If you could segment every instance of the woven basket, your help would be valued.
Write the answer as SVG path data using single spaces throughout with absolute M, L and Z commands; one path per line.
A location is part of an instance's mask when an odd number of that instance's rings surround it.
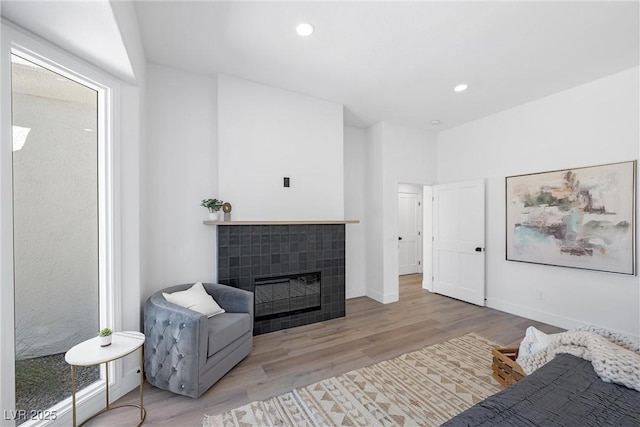
M 506 348 L 502 349 L 492 349 L 493 359 L 492 367 L 493 373 L 493 377 L 504 387 L 508 387 L 514 384 L 526 376 L 523 369 L 515 361 L 518 355 L 518 348 Z

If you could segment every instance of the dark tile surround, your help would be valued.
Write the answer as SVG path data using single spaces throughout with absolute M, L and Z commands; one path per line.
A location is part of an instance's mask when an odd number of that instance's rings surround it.
M 320 310 L 273 319 L 256 321 L 253 326 L 255 335 L 345 316 L 345 224 L 315 224 L 308 225 L 218 225 L 218 282 L 253 292 L 255 279 L 301 273 L 321 272 L 322 306 Z

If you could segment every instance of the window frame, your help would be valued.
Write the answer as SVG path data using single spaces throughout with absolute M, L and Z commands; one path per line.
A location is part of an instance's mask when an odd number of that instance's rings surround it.
M 0 334 L 2 341 L 12 343 L 8 351 L 4 350 L 0 355 L 0 402 L 11 402 L 11 407 L 2 409 L 15 411 L 15 334 L 13 250 L 13 221 L 12 144 L 8 142 L 12 140 L 11 93 L 11 54 L 15 54 L 97 91 L 98 95 L 98 201 L 98 250 L 100 327 L 109 327 L 115 330 L 121 330 L 122 316 L 120 300 L 122 295 L 120 246 L 118 239 L 120 235 L 120 208 L 119 181 L 117 132 L 119 119 L 116 107 L 120 98 L 120 83 L 103 72 L 55 46 L 2 19 L 1 23 L 0 68 L 0 138 L 0 197 L 0 309 Z M 101 366 L 101 380 L 77 393 L 78 416 L 82 420 L 82 413 L 94 413 L 104 405 L 104 366 Z M 71 421 L 71 399 L 67 398 L 49 409 L 57 411 L 57 422 Z M 123 380 L 123 365 L 121 360 L 110 364 L 110 387 L 119 386 Z M 47 423 L 43 420 L 26 421 L 21 426 L 42 425 Z

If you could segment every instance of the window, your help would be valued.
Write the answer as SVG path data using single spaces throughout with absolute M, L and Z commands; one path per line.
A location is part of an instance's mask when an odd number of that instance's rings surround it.
M 64 361 L 64 353 L 75 344 L 95 336 L 100 326 L 99 312 L 98 169 L 98 91 L 14 54 L 12 58 L 13 196 L 14 240 L 15 356 L 16 410 L 26 414 L 46 410 L 71 395 L 69 370 Z M 100 379 L 99 367 L 89 367 L 78 371 L 79 389 Z M 26 421 L 26 417 L 17 417 L 16 425 Z
M 121 298 L 120 273 L 117 268 L 120 250 L 116 244 L 118 199 L 114 189 L 113 99 L 118 97 L 119 84 L 107 76 L 43 41 L 3 22 L 0 91 L 1 108 L 0 183 L 0 265 L 0 326 L 3 342 L 15 341 L 15 346 L 4 347 L 0 359 L 0 401 L 6 404 L 3 414 L 5 420 L 26 426 L 34 423 L 28 416 L 28 410 L 46 410 L 57 415 L 57 424 L 71 423 L 70 369 L 64 360 L 64 354 L 71 346 L 97 335 L 99 329 L 106 326 L 121 331 L 122 311 L 115 298 Z M 91 405 L 104 403 L 104 366 L 87 368 L 82 373 L 84 389 L 77 394 L 79 419 L 93 413 Z M 124 361 L 112 363 L 110 379 L 117 399 L 118 385 L 124 384 Z M 40 400 L 28 387 L 31 381 L 48 388 Z

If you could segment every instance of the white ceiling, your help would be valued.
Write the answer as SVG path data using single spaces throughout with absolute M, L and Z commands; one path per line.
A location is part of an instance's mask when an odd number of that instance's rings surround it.
M 639 65 L 640 14 L 639 1 L 572 1 L 568 2 L 476 1 L 415 1 L 407 2 L 359 1 L 271 2 L 169 1 L 135 1 L 147 61 L 201 74 L 225 73 L 343 104 L 346 124 L 365 126 L 384 120 L 427 129 L 442 130 Z M 109 0 L 51 1 L 1 1 L 3 16 L 126 80 L 135 80 Z M 307 39 L 297 36 L 294 26 L 301 21 L 311 22 L 317 31 Z M 456 95 L 451 88 L 462 81 L 471 85 L 468 91 Z M 443 121 L 438 127 L 429 125 L 434 118 Z
M 143 1 L 135 4 L 147 61 L 201 74 L 224 73 L 344 104 L 346 123 L 358 126 L 367 126 L 381 120 L 430 129 L 445 129 L 639 65 L 639 2 L 482 2 L 379 2 L 281 2 Z M 295 25 L 304 20 L 315 26 L 316 32 L 307 39 L 295 34 Z M 458 94 L 451 89 L 461 81 L 469 84 L 468 91 Z M 429 125 L 434 118 L 443 121 L 437 128 Z

